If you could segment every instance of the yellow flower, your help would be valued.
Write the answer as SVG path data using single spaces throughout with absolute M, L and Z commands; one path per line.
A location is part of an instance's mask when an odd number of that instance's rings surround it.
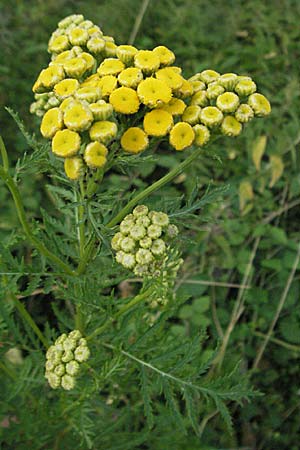
M 231 92 L 225 92 L 217 97 L 216 104 L 216 105 L 222 112 L 226 113 L 230 113 L 235 112 L 239 105 L 239 98 L 235 93 Z
M 195 137 L 195 133 L 192 127 L 188 123 L 184 122 L 178 122 L 172 129 L 170 133 L 170 143 L 177 151 L 181 151 L 190 146 L 193 142 Z
M 235 113 L 235 117 L 239 122 L 244 123 L 248 122 L 250 120 L 254 117 L 254 113 L 251 107 L 247 104 L 241 104 Z
M 101 143 L 97 142 L 92 142 L 87 145 L 84 152 L 84 159 L 87 165 L 92 168 L 99 168 L 103 167 L 106 163 L 107 161 L 106 157 L 108 153 L 108 152 L 107 148 Z
M 242 79 L 241 81 L 239 76 L 239 80 L 235 87 L 235 91 L 238 95 L 243 96 L 248 96 L 252 94 L 256 91 L 256 84 L 251 79 L 249 80 Z
M 105 120 L 110 117 L 113 113 L 113 108 L 111 104 L 107 103 L 103 100 L 99 100 L 98 102 L 89 104 L 89 107 L 93 114 L 95 120 Z
M 70 43 L 68 37 L 65 35 L 61 35 L 52 40 L 52 38 L 49 42 L 48 47 L 48 51 L 52 53 L 59 53 L 63 52 L 69 48 L 70 47 Z
M 109 97 L 112 92 L 117 88 L 117 78 L 111 75 L 107 75 L 107 76 L 102 77 L 99 82 L 99 86 L 101 89 L 103 98 L 104 97 Z
M 63 115 L 62 111 L 58 108 L 53 108 L 49 110 L 48 110 L 43 117 L 41 124 L 40 130 L 43 137 L 50 139 L 56 134 L 56 132 L 62 129 L 64 124 L 63 123 Z
M 105 46 L 103 52 L 103 53 L 105 56 L 106 57 L 112 57 L 116 56 L 117 45 L 114 42 L 108 41 L 105 42 Z M 103 39 L 105 39 L 105 36 L 103 36 Z
M 215 81 L 219 78 L 220 74 L 218 72 L 208 69 L 210 70 L 205 70 L 201 72 L 199 76 L 200 80 L 207 84 L 211 83 L 211 82 Z
M 99 36 L 99 37 L 101 36 L 102 38 L 103 34 L 101 30 L 97 25 L 93 25 L 92 27 L 88 29 L 88 32 L 90 36 L 95 35 Z
M 207 89 L 205 83 L 199 80 L 193 80 L 189 79 L 188 81 L 190 82 L 193 88 L 193 93 L 195 93 L 199 91 Z
M 234 73 L 227 73 L 222 75 L 221 75 L 218 80 L 218 83 L 222 85 L 226 90 L 234 90 L 235 87 L 239 79 L 239 77 Z
M 209 127 L 219 126 L 223 119 L 223 114 L 217 107 L 209 106 L 202 109 L 200 116 L 201 122 L 205 125 Z
M 194 143 L 198 146 L 202 147 L 203 146 L 209 141 L 210 137 L 210 132 L 208 128 L 204 125 L 200 125 L 198 124 L 193 127 L 195 134 L 195 139 Z
M 158 57 L 162 66 L 167 66 L 171 64 L 175 61 L 175 54 L 165 46 L 159 46 L 153 49 L 153 53 Z
M 96 36 L 92 36 L 87 43 L 87 47 L 90 52 L 94 54 L 98 54 L 102 52 L 105 47 L 105 41 L 102 37 Z
M 70 157 L 75 155 L 79 151 L 81 142 L 80 135 L 76 132 L 67 129 L 58 131 L 53 138 L 52 143 L 52 152 L 58 156 L 65 157 Z
M 94 57 L 90 54 L 86 52 L 82 52 L 80 55 L 80 59 L 81 57 L 86 63 L 86 70 L 90 71 L 91 70 L 93 69 L 96 64 L 96 61 Z
M 90 86 L 94 87 L 92 86 L 98 87 L 100 86 L 99 81 L 100 83 L 100 78 L 98 74 L 94 74 L 92 75 L 91 75 L 87 78 L 81 83 L 81 87 Z
M 160 109 L 155 109 L 148 113 L 144 117 L 143 126 L 145 131 L 148 135 L 155 136 L 165 136 L 170 130 L 173 125 L 173 119 L 172 115 L 168 112 L 164 110 Z
M 162 109 L 166 111 L 175 116 L 183 114 L 184 111 L 186 107 L 186 105 L 183 100 L 173 97 L 170 102 L 162 106 L 161 110 Z
M 73 56 L 73 52 L 70 50 L 66 50 L 56 56 L 55 56 L 54 60 L 53 60 L 55 64 L 62 64 L 67 60 L 72 58 Z
M 64 69 L 68 76 L 72 77 L 77 78 L 81 77 L 85 72 L 87 69 L 87 64 L 85 60 L 79 57 L 75 57 L 65 61 L 63 64 Z
M 39 76 L 37 81 L 47 90 L 51 89 L 59 82 L 64 79 L 65 74 L 64 73 L 64 69 L 59 65 L 54 64 L 43 70 L 42 71 Z
M 79 84 L 78 80 L 70 78 L 68 78 L 61 81 L 54 86 L 54 91 L 58 98 L 63 99 L 64 99 L 74 94 L 75 91 L 79 88 Z
M 152 51 L 148 50 L 140 50 L 135 54 L 134 59 L 134 63 L 135 67 L 141 69 L 144 73 L 149 74 L 155 71 L 159 68 L 160 64 L 160 60 L 158 56 Z
M 87 30 L 84 29 L 80 27 L 77 27 L 72 29 L 68 32 L 68 36 L 70 41 L 73 46 L 84 46 L 87 42 L 89 38 L 89 34 L 88 34 Z
M 137 89 L 138 96 L 142 103 L 152 108 L 159 106 L 170 101 L 172 97 L 172 92 L 170 87 L 163 81 L 150 77 L 140 82 Z
M 267 98 L 263 95 L 258 93 L 253 93 L 248 99 L 248 103 L 253 110 L 255 115 L 259 117 L 263 117 L 269 115 L 271 111 L 271 106 Z
M 89 108 L 85 106 L 79 102 L 75 102 L 69 106 L 66 110 L 64 114 L 64 122 L 66 126 L 71 130 L 76 131 L 82 131 L 86 130 L 91 126 L 93 119 L 93 115 Z
M 190 125 L 194 125 L 198 123 L 200 121 L 200 117 L 201 109 L 198 105 L 189 105 L 185 110 L 182 116 L 182 121 L 185 122 L 189 123 Z
M 123 63 L 127 65 L 131 65 L 133 62 L 135 54 L 139 51 L 133 46 L 129 45 L 121 45 L 117 47 L 116 51 L 116 55 Z
M 137 68 L 133 67 L 129 67 L 124 70 L 118 75 L 118 79 L 119 83 L 123 86 L 128 87 L 135 89 L 138 85 L 143 79 L 143 74 L 141 70 Z
M 167 67 L 157 71 L 155 75 L 157 79 L 164 81 L 171 89 L 176 90 L 180 88 L 183 84 L 184 78 L 173 70 L 172 71 L 172 67 Z
M 125 67 L 124 63 L 118 59 L 110 58 L 106 58 L 100 65 L 97 71 L 100 76 L 111 75 L 118 75 Z
M 80 100 L 84 100 L 88 102 L 89 103 L 93 103 L 100 99 L 101 99 L 101 91 L 100 87 L 85 86 L 78 89 L 75 94 L 75 97 Z
M 140 104 L 138 96 L 135 90 L 125 87 L 120 87 L 112 92 L 109 98 L 109 101 L 112 105 L 115 111 L 119 113 L 126 114 L 133 114 L 137 112 Z
M 64 166 L 65 172 L 68 178 L 72 180 L 78 180 L 83 172 L 83 162 L 81 157 L 72 157 L 70 158 L 66 158 L 64 161 Z
M 187 80 L 183 79 L 183 82 L 180 88 L 175 91 L 176 92 L 174 93 L 180 97 L 185 98 L 190 97 L 193 93 L 193 87 L 192 83 Z
M 90 138 L 94 141 L 98 141 L 102 143 L 107 143 L 113 139 L 116 136 L 117 132 L 117 126 L 115 122 L 107 121 L 97 121 L 92 125 L 89 131 Z
M 202 90 L 197 92 L 192 96 L 191 101 L 191 105 L 197 105 L 203 107 L 207 106 L 209 102 L 208 101 L 207 91 Z
M 75 99 L 72 97 L 67 97 L 67 98 L 63 100 L 61 104 L 59 105 L 59 109 L 63 112 L 65 112 L 69 107 L 75 103 Z
M 219 85 L 217 82 L 214 82 L 209 84 L 206 91 L 208 99 L 213 101 L 217 99 L 217 97 L 224 93 L 225 90 L 223 86 Z
M 239 135 L 242 131 L 242 127 L 241 123 L 237 121 L 235 117 L 231 116 L 226 116 L 223 121 L 221 125 L 221 132 L 226 135 L 231 137 L 235 137 Z
M 128 128 L 122 136 L 121 141 L 121 145 L 125 152 L 136 154 L 141 152 L 146 149 L 149 143 L 148 138 L 145 132 L 141 129 L 137 127 L 130 127 L 132 128 Z

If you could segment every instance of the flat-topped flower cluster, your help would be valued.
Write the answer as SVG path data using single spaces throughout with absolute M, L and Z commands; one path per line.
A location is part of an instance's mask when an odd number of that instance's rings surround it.
M 230 73 L 221 75 L 213 70 L 204 70 L 187 80 L 183 77 L 181 68 L 174 65 L 175 54 L 163 45 L 150 50 L 141 50 L 129 45 L 116 45 L 112 37 L 104 36 L 100 28 L 80 15 L 73 15 L 62 20 L 50 39 L 48 49 L 52 56 L 48 67 L 41 71 L 33 87 L 36 100 L 31 106 L 31 111 L 42 117 L 41 132 L 44 137 L 52 140 L 52 150 L 55 155 L 64 159 L 65 172 L 70 179 L 76 180 L 90 170 L 105 168 L 109 155 L 109 150 L 114 142 L 127 153 L 138 154 L 159 140 L 168 140 L 172 148 L 181 151 L 193 145 L 202 147 L 207 144 L 212 136 L 220 133 L 233 137 L 240 134 L 244 124 L 254 117 L 269 115 L 271 108 L 267 98 L 256 92 L 256 85 L 251 78 Z

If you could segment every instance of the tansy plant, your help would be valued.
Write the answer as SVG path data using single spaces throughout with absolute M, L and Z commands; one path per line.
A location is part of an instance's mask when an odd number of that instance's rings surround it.
M 199 434 L 198 413 L 205 414 L 201 398 L 206 399 L 208 411 L 212 404 L 230 427 L 230 417 L 225 402 L 251 396 L 251 392 L 236 376 L 236 370 L 224 376 L 213 372 L 217 355 L 202 359 L 202 336 L 176 344 L 168 332 L 168 320 L 176 314 L 176 309 L 186 298 L 175 296 L 174 283 L 182 262 L 180 255 L 180 223 L 172 223 L 172 216 L 161 210 L 157 211 L 143 204 L 150 195 L 171 181 L 203 153 L 203 148 L 221 136 L 238 137 L 251 119 L 267 116 L 271 110 L 269 100 L 257 91 L 257 85 L 250 77 L 233 73 L 221 74 L 211 69 L 204 70 L 186 79 L 175 62 L 175 54 L 163 45 L 150 50 L 138 49 L 131 45 L 117 45 L 112 37 L 104 35 L 99 27 L 81 15 L 72 15 L 61 21 L 49 40 L 48 49 L 51 56 L 48 66 L 41 71 L 33 86 L 35 100 L 29 110 L 40 119 L 40 130 L 43 137 L 51 142 L 51 151 L 28 138 L 35 150 L 30 164 L 39 164 L 53 176 L 54 184 L 50 189 L 65 219 L 61 222 L 43 211 L 44 225 L 34 230 L 27 220 L 18 185 L 18 172 L 13 177 L 4 145 L 1 140 L 2 165 L 0 175 L 12 194 L 20 221 L 28 240 L 41 256 L 39 263 L 34 252 L 33 259 L 41 272 L 36 285 L 47 283 L 47 291 L 66 305 L 52 306 L 59 322 L 56 331 L 48 325 L 42 328 L 37 325 L 13 289 L 13 301 L 26 324 L 26 330 L 36 336 L 47 350 L 45 362 L 39 360 L 40 368 L 45 365 L 44 374 L 49 385 L 42 389 L 57 389 L 52 401 L 58 401 L 64 390 L 75 392 L 81 407 L 89 397 L 94 412 L 100 392 L 103 401 L 110 405 L 112 394 L 118 404 L 127 395 L 126 403 L 133 406 L 132 416 L 137 417 L 143 407 L 150 429 L 156 424 L 161 410 L 159 394 L 163 393 L 167 405 L 185 429 L 190 424 Z M 129 197 L 124 185 L 124 192 L 115 193 L 110 180 L 125 165 L 130 172 L 131 167 L 159 155 L 161 143 L 172 152 L 186 152 L 186 157 L 163 177 Z M 117 298 L 116 287 L 120 282 L 133 277 L 143 285 L 134 297 L 132 288 L 125 289 L 121 299 Z M 178 406 L 179 392 L 187 408 Z M 127 392 L 125 379 L 136 388 Z M 65 428 L 77 431 L 73 420 Z M 94 448 L 91 439 L 84 438 L 89 448 Z M 138 402 L 142 395 L 144 407 Z M 71 415 L 77 412 L 69 406 Z

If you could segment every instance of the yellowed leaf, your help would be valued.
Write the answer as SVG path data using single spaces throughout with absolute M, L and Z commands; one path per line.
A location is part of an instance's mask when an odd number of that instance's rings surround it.
M 250 182 L 248 181 L 243 181 L 240 183 L 239 190 L 239 199 L 240 209 L 243 214 L 245 211 L 246 205 L 253 200 L 254 196 L 254 194 L 252 186 Z
M 267 142 L 267 138 L 264 134 L 255 140 L 252 149 L 252 159 L 257 171 L 260 171 L 261 161 L 263 154 L 264 154 Z
M 272 155 L 270 156 L 271 174 L 271 180 L 269 186 L 269 187 L 273 187 L 277 181 L 278 181 L 282 174 L 284 170 L 284 165 L 281 157 L 276 155 Z

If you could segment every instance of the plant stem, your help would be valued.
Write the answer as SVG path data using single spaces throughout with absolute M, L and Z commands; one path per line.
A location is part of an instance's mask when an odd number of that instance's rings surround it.
M 131 200 L 127 204 L 114 218 L 113 217 L 107 225 L 106 223 L 106 227 L 111 228 L 118 224 L 132 209 L 138 202 L 142 200 L 148 196 L 153 192 L 157 190 L 172 180 L 194 161 L 203 151 L 202 147 L 194 150 L 192 154 L 176 167 L 173 169 L 163 177 L 144 190 L 138 194 Z
M 47 339 L 45 337 L 27 310 L 23 304 L 15 295 L 15 294 L 11 293 L 11 296 L 18 311 L 22 317 L 25 322 L 31 327 L 33 331 L 37 336 L 44 346 L 47 348 L 49 347 Z
M 115 315 L 111 317 L 100 327 L 95 330 L 87 337 L 86 336 L 86 340 L 90 340 L 92 339 L 106 330 L 112 322 L 119 318 L 133 307 L 152 294 L 152 288 L 148 289 L 142 293 L 136 296 L 128 303 L 123 306 Z
M 1 136 L 0 137 L 0 151 L 3 163 L 3 167 L 6 172 L 8 172 L 9 168 L 9 162 L 7 153 L 5 145 L 3 140 Z
M 3 166 L 0 166 L 0 176 L 3 180 L 9 189 L 13 198 L 17 212 L 19 220 L 28 239 L 36 248 L 40 253 L 50 260 L 56 265 L 62 269 L 66 274 L 73 276 L 75 273 L 71 268 L 58 257 L 46 248 L 46 246 L 38 239 L 34 236 L 27 221 L 20 193 L 18 188 L 12 177 L 9 174 L 4 168 Z

